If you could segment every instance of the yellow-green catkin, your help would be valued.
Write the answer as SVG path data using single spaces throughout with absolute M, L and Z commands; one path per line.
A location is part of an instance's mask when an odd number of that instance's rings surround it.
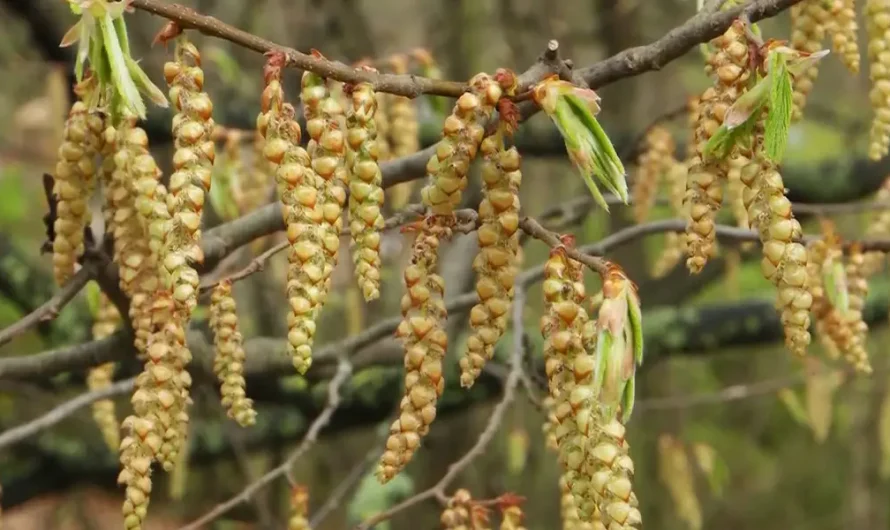
M 84 231 L 90 220 L 89 200 L 95 188 L 96 158 L 102 148 L 104 121 L 97 113 L 90 112 L 83 100 L 91 88 L 86 81 L 75 89 L 81 99 L 72 105 L 64 129 L 64 139 L 58 150 L 58 160 L 55 167 L 53 194 L 57 200 L 57 215 L 53 226 L 55 235 L 52 244 L 53 254 L 52 258 L 54 279 L 59 286 L 64 285 L 74 273 L 77 259 L 84 251 Z
M 444 389 L 442 365 L 448 341 L 445 325 L 447 314 L 443 298 L 445 287 L 443 278 L 436 273 L 438 248 L 441 239 L 451 235 L 446 227 L 436 225 L 434 218 L 427 218 L 419 228 L 412 249 L 412 258 L 403 275 L 407 292 L 401 298 L 402 320 L 395 333 L 403 342 L 405 350 L 405 391 L 400 406 L 400 414 L 390 427 L 390 433 L 377 470 L 377 477 L 382 484 L 388 482 L 405 467 L 419 448 L 422 437 L 426 435 L 436 416 L 436 404 Z
M 588 461 L 593 474 L 590 482 L 592 491 L 597 497 L 596 505 L 603 525 L 610 530 L 624 530 L 639 529 L 642 524 L 641 514 L 638 508 L 638 501 L 633 491 L 632 480 L 634 472 L 634 465 L 629 453 L 629 446 L 625 438 L 626 428 L 616 419 L 596 426 L 596 442 L 592 446 L 588 456 Z
M 560 492 L 560 514 L 562 522 L 562 530 L 608 530 L 603 525 L 598 510 L 594 514 L 591 521 L 583 521 L 579 515 L 575 502 L 575 497 L 572 493 L 568 485 L 565 475 L 562 475 L 559 480 Z
M 356 279 L 366 302 L 380 297 L 381 265 L 380 248 L 381 232 L 385 225 L 381 210 L 384 202 L 383 180 L 378 161 L 378 134 L 376 125 L 377 107 L 376 93 L 371 83 L 360 83 L 352 89 L 347 116 L 347 165 L 349 172 L 349 224 L 352 243 L 352 252 Z
M 761 266 L 762 274 L 778 288 L 777 307 L 780 311 L 785 337 L 785 343 L 789 350 L 798 355 L 804 355 L 811 338 L 808 330 L 810 323 L 809 311 L 812 304 L 812 297 L 808 289 L 807 248 L 795 241 L 803 235 L 800 223 L 794 218 L 791 203 L 785 195 L 784 183 L 776 164 L 766 156 L 763 145 L 764 110 L 754 134 L 754 144 L 750 160 L 741 170 L 740 178 L 745 187 L 743 191 L 750 226 L 758 232 L 763 248 Z
M 240 332 L 235 300 L 232 294 L 232 280 L 222 280 L 214 287 L 211 297 L 209 325 L 214 334 L 215 355 L 214 360 L 214 371 L 221 385 L 220 393 L 222 405 L 226 408 L 228 416 L 244 427 L 255 424 L 256 412 L 253 407 L 253 401 L 246 396 L 246 385 L 244 374 L 245 352 L 243 346 L 243 338 Z
M 855 74 L 859 72 L 860 66 L 860 54 L 858 44 L 858 25 L 856 19 L 856 0 L 833 0 L 830 9 L 830 21 L 827 29 L 831 39 L 833 49 L 850 72 Z
M 270 163 L 263 154 L 264 138 L 258 131 L 254 137 L 252 159 L 250 168 L 244 172 L 239 181 L 238 205 L 240 213 L 245 214 L 253 211 L 268 203 L 271 196 L 271 189 L 274 179 L 274 169 Z
M 808 280 L 808 288 L 813 300 L 811 308 L 815 320 L 814 327 L 818 337 L 828 357 L 833 360 L 838 359 L 841 355 L 839 347 L 833 336 L 837 329 L 832 307 L 828 301 L 823 280 L 823 266 L 826 262 L 828 255 L 828 246 L 825 238 L 814 240 L 807 244 L 808 260 L 807 266 Z
M 675 145 L 670 132 L 663 126 L 658 125 L 647 131 L 644 143 L 643 150 L 638 159 L 637 163 L 638 169 L 633 183 L 632 192 L 634 216 L 637 222 L 641 223 L 647 220 L 650 211 L 654 203 L 659 183 L 669 170 L 675 161 L 674 155 Z
M 159 450 L 162 440 L 156 431 L 154 425 L 150 420 L 131 415 L 126 418 L 122 425 L 126 434 L 121 443 L 120 452 L 120 461 L 123 468 L 118 476 L 117 483 L 125 486 L 125 499 L 122 510 L 125 530 L 141 530 L 146 516 L 152 489 L 151 467 L 155 452 Z
M 419 121 L 415 101 L 405 96 L 389 95 L 386 99 L 384 107 L 388 115 L 388 130 L 391 141 L 391 152 L 393 159 L 408 156 L 420 150 L 419 129 Z M 396 184 L 390 188 L 390 196 L 388 200 L 394 210 L 400 210 L 406 206 L 415 187 L 415 181 Z M 403 54 L 395 54 L 389 58 L 388 65 L 394 74 L 408 74 L 408 58 Z
M 712 41 L 715 51 L 707 63 L 715 83 L 702 94 L 694 143 L 697 155 L 692 158 L 688 175 L 686 197 L 687 213 L 686 243 L 687 247 L 687 268 L 693 273 L 699 273 L 716 251 L 715 218 L 723 199 L 723 183 L 727 177 L 728 167 L 724 161 L 704 161 L 703 154 L 705 145 L 721 125 L 729 108 L 746 89 L 750 76 L 748 42 L 741 22 L 737 22 Z
M 483 197 L 479 207 L 480 226 L 477 235 L 479 251 L 472 264 L 477 276 L 476 291 L 481 301 L 470 310 L 470 324 L 472 332 L 467 341 L 467 349 L 460 361 L 461 375 L 460 382 L 463 387 L 471 387 L 480 374 L 486 362 L 493 357 L 495 345 L 506 330 L 510 308 L 512 304 L 517 267 L 516 263 L 519 244 L 519 215 L 520 205 L 519 190 L 522 178 L 520 168 L 522 159 L 514 146 L 507 150 L 504 143 L 503 128 L 494 134 L 484 139 L 481 146 L 483 161 L 482 173 Z
M 866 368 L 862 371 L 867 372 L 871 371 L 865 366 L 870 366 L 867 351 L 865 344 L 868 328 L 863 316 L 864 307 L 869 288 L 864 269 L 865 261 L 861 246 L 857 244 L 851 247 L 845 268 L 849 300 L 849 307 L 846 321 L 852 335 L 851 342 L 854 353 L 853 360 L 855 367 Z
M 865 238 L 882 238 L 890 236 L 890 208 L 885 208 L 870 213 L 867 227 L 865 233 Z M 886 253 L 881 251 L 868 251 L 863 253 L 863 273 L 866 278 L 871 277 L 883 268 L 886 260 Z M 875 201 L 890 204 L 890 177 L 886 177 L 875 196 Z
M 872 87 L 869 96 L 874 113 L 869 139 L 869 157 L 873 160 L 878 160 L 884 157 L 890 150 L 890 39 L 887 38 L 890 31 L 890 0 L 866 0 L 864 12 L 868 38 L 869 75 L 872 83 Z
M 331 276 L 338 261 L 343 212 L 346 200 L 346 129 L 344 109 L 331 94 L 325 79 L 307 70 L 302 77 L 301 99 L 303 103 L 307 132 L 310 138 L 307 147 L 313 171 L 321 178 L 322 186 L 319 197 L 322 209 L 323 219 L 321 240 L 325 258 L 324 281 L 320 302 L 323 305 L 331 283 Z
M 483 139 L 485 126 L 503 92 L 501 85 L 486 73 L 479 73 L 470 80 L 470 90 L 459 97 L 450 115 L 446 118 L 443 130 L 443 137 L 436 146 L 436 152 L 428 161 L 426 168 L 430 181 L 422 190 L 423 203 L 436 215 L 451 215 L 462 199 L 462 192 L 467 186 L 467 175 L 470 165 Z
M 582 306 L 585 295 L 582 265 L 568 257 L 564 247 L 554 247 L 545 266 L 543 287 L 545 310 L 540 326 L 544 340 L 545 367 L 550 394 L 555 402 L 553 409 L 558 423 L 555 432 L 560 461 L 582 518 L 590 518 L 595 510 L 595 497 L 591 494 L 590 473 L 586 466 L 587 452 L 593 433 L 594 394 L 593 375 L 595 360 L 584 347 L 585 328 L 589 322 L 588 314 Z
M 143 356 L 151 333 L 151 308 L 153 296 L 160 286 L 156 255 L 152 250 L 149 238 L 149 220 L 144 210 L 152 211 L 154 206 L 152 202 L 162 173 L 148 150 L 148 139 L 145 131 L 135 125 L 135 117 L 125 117 L 116 129 L 106 129 L 106 143 L 116 145 L 113 161 L 115 168 L 112 173 L 109 185 L 105 190 L 107 227 L 114 237 L 113 260 L 118 263 L 121 289 L 130 297 L 129 315 L 134 331 L 134 344 L 138 353 Z
M 465 489 L 458 489 L 448 501 L 440 517 L 440 522 L 442 530 L 489 530 L 488 512 L 485 507 L 474 502 L 469 491 Z
M 120 426 L 116 417 L 114 400 L 109 399 L 101 399 L 92 403 L 92 413 L 105 442 L 112 451 L 117 452 L 120 446 Z M 121 318 L 116 308 L 104 293 L 100 293 L 97 313 L 92 328 L 92 334 L 94 341 L 111 336 L 121 323 Z M 104 363 L 91 369 L 87 377 L 87 385 L 90 390 L 94 391 L 109 387 L 112 382 L 115 367 L 114 363 Z
M 659 278 L 665 276 L 679 264 L 686 253 L 686 234 L 682 232 L 666 232 L 664 248 L 652 267 L 652 277 Z M 674 161 L 666 175 L 668 191 L 668 201 L 673 215 L 677 217 L 683 217 L 685 213 L 684 202 L 688 169 L 684 162 Z
M 808 53 L 813 53 L 822 49 L 822 44 L 825 39 L 831 15 L 824 0 L 804 0 L 791 7 L 792 32 L 790 43 L 794 49 Z M 795 76 L 793 87 L 793 109 L 792 120 L 799 120 L 802 116 L 808 94 L 812 91 L 814 83 L 818 75 L 818 65 L 814 63 L 803 72 Z
M 275 173 L 282 213 L 290 246 L 288 252 L 287 295 L 289 308 L 288 317 L 288 351 L 298 372 L 305 373 L 311 365 L 311 350 L 316 328 L 316 318 L 323 301 L 326 263 L 322 246 L 323 203 L 321 197 L 322 184 L 312 168 L 307 151 L 300 146 L 301 129 L 295 120 L 293 107 L 285 102 L 280 80 L 280 71 L 276 67 L 267 77 L 266 86 L 262 95 L 262 113 L 258 119 L 257 128 L 265 138 L 264 155 L 276 168 Z
M 203 90 L 204 77 L 199 50 L 182 34 L 177 38 L 174 59 L 164 65 L 164 75 L 170 88 L 169 97 L 176 111 L 173 120 L 172 130 L 176 149 L 173 158 L 173 172 L 170 177 L 167 204 L 172 217 L 165 243 L 167 248 L 161 265 L 166 269 L 175 301 L 187 321 L 197 303 L 199 277 L 193 265 L 203 262 L 203 253 L 200 246 L 202 212 L 206 194 L 210 190 L 212 169 L 215 158 L 215 145 L 211 137 L 214 127 L 212 116 L 213 105 L 209 96 Z
M 303 485 L 297 485 L 292 488 L 290 496 L 290 516 L 288 520 L 288 525 L 287 530 L 310 530 L 308 518 L 309 509 L 308 496 L 308 488 Z

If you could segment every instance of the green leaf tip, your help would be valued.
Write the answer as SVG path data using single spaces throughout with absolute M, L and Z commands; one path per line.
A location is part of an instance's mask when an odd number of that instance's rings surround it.
M 577 87 L 568 82 L 553 76 L 538 83 L 532 90 L 534 100 L 545 111 L 555 124 L 564 140 L 569 158 L 577 169 L 597 204 L 608 212 L 609 207 L 600 189 L 600 185 L 613 193 L 626 205 L 629 201 L 628 187 L 626 180 L 625 169 L 609 138 L 594 116 L 600 111 L 598 95 L 591 89 Z

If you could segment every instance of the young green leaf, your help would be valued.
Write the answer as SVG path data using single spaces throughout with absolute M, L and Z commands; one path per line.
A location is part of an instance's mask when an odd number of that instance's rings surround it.
M 771 52 L 769 56 L 769 68 L 771 80 L 769 96 L 769 109 L 766 119 L 764 139 L 764 144 L 767 157 L 777 163 L 781 162 L 785 152 L 793 108 L 791 74 L 787 67 L 787 56 L 781 53 Z

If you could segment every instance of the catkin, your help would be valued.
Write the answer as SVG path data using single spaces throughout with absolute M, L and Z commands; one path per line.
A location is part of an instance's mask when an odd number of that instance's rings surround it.
M 192 265 L 203 262 L 203 253 L 200 246 L 201 227 L 201 216 L 206 195 L 210 188 L 212 168 L 215 158 L 215 146 L 211 137 L 214 126 L 212 117 L 213 105 L 207 93 L 203 92 L 204 74 L 201 68 L 201 57 L 197 48 L 182 34 L 177 38 L 174 60 L 164 64 L 164 76 L 170 88 L 169 96 L 176 111 L 172 127 L 176 151 L 173 157 L 173 172 L 170 177 L 167 204 L 172 217 L 165 244 L 168 248 L 161 264 L 169 278 L 174 300 L 187 320 L 197 304 L 198 274 Z
M 666 232 L 664 248 L 652 268 L 652 277 L 659 278 L 665 276 L 681 261 L 686 252 L 686 232 Z M 685 194 L 688 169 L 685 163 L 674 161 L 666 176 L 668 187 L 668 200 L 673 214 L 679 217 L 683 216 L 685 212 L 683 203 Z
M 830 10 L 830 20 L 827 29 L 831 39 L 833 49 L 840 57 L 845 66 L 854 74 L 858 73 L 860 68 L 860 56 L 858 44 L 858 25 L 856 21 L 856 0 L 833 0 Z
M 92 403 L 92 413 L 105 442 L 112 451 L 118 451 L 120 444 L 120 427 L 115 412 L 115 405 L 112 399 L 103 399 Z M 92 328 L 92 334 L 94 341 L 110 336 L 121 323 L 121 318 L 116 308 L 104 293 L 100 293 L 98 310 Z M 114 363 L 104 363 L 91 369 L 87 377 L 87 385 L 91 392 L 111 386 L 115 367 Z
M 674 155 L 675 145 L 670 133 L 664 126 L 655 126 L 648 131 L 645 136 L 643 151 L 638 160 L 638 170 L 633 183 L 632 194 L 635 219 L 639 224 L 646 220 L 654 203 L 659 183 L 675 162 Z
M 382 175 L 378 162 L 378 134 L 376 126 L 377 106 L 376 92 L 370 83 L 360 83 L 352 91 L 347 119 L 347 165 L 349 172 L 349 220 L 355 275 L 365 300 L 370 301 L 380 297 L 381 264 L 380 251 L 381 232 L 385 224 L 381 210 L 384 199 L 382 184 Z
M 303 485 L 296 485 L 291 489 L 290 502 L 291 514 L 288 523 L 287 530 L 310 530 L 308 518 L 308 513 L 309 509 L 308 502 L 308 488 Z
M 465 489 L 459 489 L 455 493 L 448 501 L 440 517 L 441 528 L 444 530 L 486 530 L 489 528 L 488 523 L 488 513 L 485 507 L 475 503 L 472 498 L 470 492 Z
M 735 100 L 747 89 L 747 82 L 750 77 L 748 43 L 741 23 L 737 22 L 728 28 L 725 33 L 711 41 L 716 50 L 709 60 L 715 84 L 702 94 L 694 143 L 697 155 L 692 158 L 688 175 L 686 195 L 687 213 L 686 243 L 687 247 L 687 268 L 693 273 L 700 273 L 707 261 L 716 254 L 715 218 L 723 199 L 722 183 L 727 179 L 728 168 L 726 161 L 704 161 L 703 156 L 704 146 L 723 122 L 726 113 Z
M 870 101 L 875 114 L 871 126 L 869 140 L 869 157 L 874 160 L 878 160 L 884 157 L 890 150 L 890 42 L 887 38 L 887 34 L 890 29 L 890 0 L 866 0 L 864 12 L 868 37 L 868 55 L 870 62 L 869 74 L 872 83 L 872 87 L 869 95 Z
M 117 132 L 110 128 L 106 130 L 106 143 L 114 142 L 117 147 L 113 160 L 115 168 L 112 174 L 110 186 L 105 192 L 108 209 L 105 217 L 111 216 L 112 220 L 109 224 L 114 240 L 113 256 L 119 267 L 121 290 L 130 297 L 129 315 L 134 331 L 134 345 L 140 356 L 144 354 L 151 331 L 151 307 L 153 295 L 160 287 L 157 259 L 157 251 L 153 252 L 149 239 L 150 218 L 145 213 L 154 211 L 153 197 L 160 178 L 161 172 L 148 150 L 148 139 L 144 130 L 135 126 L 135 118 L 127 117 L 121 122 Z
M 448 342 L 447 334 L 444 328 L 447 314 L 443 299 L 444 293 L 444 279 L 436 273 L 438 247 L 441 239 L 450 235 L 446 227 L 437 225 L 434 218 L 427 218 L 417 233 L 412 249 L 412 260 L 403 273 L 407 292 L 401 298 L 402 320 L 395 333 L 403 342 L 405 349 L 405 394 L 401 401 L 399 418 L 392 423 L 385 451 L 378 466 L 377 475 L 381 483 L 389 482 L 410 461 L 420 445 L 421 438 L 427 434 L 436 414 L 437 401 L 444 389 L 442 365 Z
M 232 280 L 221 280 L 213 290 L 211 297 L 210 316 L 209 324 L 214 333 L 215 354 L 214 363 L 214 371 L 221 385 L 220 393 L 222 405 L 226 408 L 228 416 L 244 427 L 255 424 L 256 414 L 252 400 L 246 397 L 244 370 L 245 354 L 236 311 L 236 303 L 232 293 Z
M 258 119 L 257 128 L 265 138 L 264 155 L 276 168 L 275 176 L 290 248 L 288 252 L 287 295 L 289 304 L 288 321 L 288 351 L 298 372 L 305 373 L 311 365 L 311 348 L 316 328 L 316 320 L 323 298 L 326 262 L 322 245 L 323 204 L 320 198 L 323 186 L 312 168 L 307 151 L 300 146 L 301 129 L 294 119 L 294 108 L 285 102 L 278 67 L 268 71 L 265 90 L 262 95 L 262 113 Z
M 852 245 L 845 268 L 848 288 L 849 301 L 848 324 L 854 336 L 854 342 L 860 349 L 857 361 L 861 361 L 863 353 L 867 362 L 867 351 L 864 346 L 867 334 L 868 327 L 863 317 L 865 302 L 868 292 L 868 282 L 864 271 L 865 259 L 860 245 Z
M 415 101 L 405 96 L 391 95 L 386 100 L 385 108 L 388 112 L 389 133 L 391 140 L 391 150 L 393 158 L 399 158 L 407 156 L 419 151 L 420 147 L 419 132 L 419 121 Z M 390 202 L 394 210 L 401 210 L 408 202 L 414 189 L 414 182 L 399 183 L 392 187 L 390 193 Z M 408 73 L 407 58 L 401 54 L 391 56 L 388 62 L 390 67 L 394 74 L 404 74 Z
M 541 329 L 544 340 L 545 367 L 551 397 L 555 400 L 554 411 L 558 424 L 555 430 L 555 436 L 559 450 L 559 460 L 563 467 L 569 485 L 575 497 L 579 512 L 584 519 L 591 517 L 595 509 L 590 480 L 590 474 L 586 466 L 587 452 L 593 433 L 594 396 L 593 374 L 595 363 L 594 357 L 584 347 L 584 338 L 589 335 L 589 318 L 581 304 L 585 298 L 582 265 L 567 256 L 564 247 L 555 247 L 545 265 L 543 289 L 545 304 L 545 314 L 541 319 Z
M 523 524 L 524 518 L 524 514 L 520 506 L 514 505 L 502 508 L 502 522 L 499 530 L 526 530 L 526 528 Z
M 238 202 L 239 211 L 244 214 L 255 210 L 269 202 L 271 187 L 273 183 L 274 169 L 268 159 L 263 155 L 264 137 L 257 131 L 254 136 L 252 158 L 250 168 L 244 171 L 238 181 L 239 185 Z
M 815 318 L 815 328 L 817 335 L 829 358 L 834 360 L 840 357 L 840 350 L 832 335 L 838 328 L 834 325 L 837 320 L 833 318 L 831 306 L 828 302 L 823 279 L 823 267 L 828 255 L 828 247 L 825 239 L 816 239 L 807 244 L 808 260 L 807 266 L 808 280 L 808 288 L 813 299 L 812 306 L 812 312 Z
M 560 512 L 562 523 L 562 530 L 608 530 L 603 526 L 599 512 L 596 510 L 590 522 L 581 520 L 575 502 L 575 498 L 570 489 L 565 475 L 562 475 L 559 480 L 559 484 L 561 493 L 560 502 Z
M 443 137 L 436 146 L 436 152 L 428 161 L 426 169 L 431 181 L 422 189 L 423 202 L 436 215 L 450 215 L 461 202 L 462 192 L 467 186 L 467 172 L 483 138 L 485 126 L 503 92 L 502 88 L 489 74 L 481 73 L 474 76 L 470 81 L 470 91 L 463 94 L 458 99 L 451 114 L 446 118 L 443 130 Z
M 303 75 L 301 97 L 303 103 L 306 120 L 306 129 L 310 139 L 307 146 L 307 151 L 311 158 L 311 167 L 322 183 L 319 196 L 322 214 L 322 222 L 321 240 L 325 262 L 323 273 L 325 278 L 320 295 L 320 304 L 324 304 L 327 293 L 330 289 L 331 276 L 337 264 L 342 226 L 342 214 L 346 200 L 346 182 L 347 176 L 345 160 L 346 154 L 345 121 L 344 110 L 330 92 L 325 79 L 307 70 Z
M 57 200 L 57 216 L 53 224 L 55 236 L 52 243 L 53 255 L 52 259 L 54 279 L 59 286 L 64 285 L 74 273 L 76 261 L 84 251 L 84 231 L 90 220 L 90 211 L 88 202 L 95 187 L 96 164 L 94 159 L 102 147 L 103 119 L 97 114 L 89 111 L 87 105 L 82 101 L 78 101 L 71 107 L 64 129 L 64 140 L 58 150 L 58 160 L 55 167 L 53 193 Z M 82 85 L 76 88 L 80 98 L 87 97 L 87 88 Z
M 791 7 L 792 32 L 790 43 L 794 49 L 810 54 L 821 50 L 831 15 L 827 9 L 824 0 L 804 0 Z M 813 85 L 818 75 L 818 65 L 814 64 L 795 77 L 793 85 L 793 109 L 792 120 L 799 120 L 802 116 L 808 94 L 812 91 Z
M 865 238 L 881 238 L 890 236 L 890 209 L 882 209 L 870 214 L 869 222 L 865 232 Z M 863 273 L 866 278 L 874 275 L 884 266 L 886 258 L 886 253 L 879 251 L 868 251 L 863 254 Z M 876 202 L 890 203 L 890 177 L 886 177 L 875 197 Z
M 784 183 L 775 163 L 766 157 L 763 146 L 763 130 L 764 110 L 754 134 L 754 144 L 750 160 L 741 170 L 740 178 L 745 187 L 743 193 L 751 227 L 758 231 L 763 248 L 761 266 L 762 274 L 778 288 L 777 308 L 781 309 L 781 319 L 784 330 L 786 346 L 795 354 L 804 355 L 810 340 L 809 328 L 810 322 L 809 311 L 812 304 L 812 296 L 808 290 L 807 251 L 803 245 L 795 241 L 802 235 L 801 225 L 793 216 L 791 203 L 785 195 Z
M 476 291 L 481 301 L 470 310 L 470 324 L 472 332 L 467 341 L 467 348 L 460 362 L 461 373 L 460 382 L 463 387 L 470 388 L 480 374 L 487 360 L 492 359 L 495 345 L 506 330 L 509 311 L 512 303 L 514 282 L 517 271 L 517 254 L 519 246 L 519 212 L 520 208 L 519 189 L 522 177 L 520 169 L 521 159 L 515 147 L 505 149 L 502 129 L 482 141 L 481 150 L 483 161 L 482 173 L 483 187 L 483 197 L 479 207 L 480 226 L 477 235 L 479 251 L 472 264 L 477 275 Z
M 592 446 L 588 456 L 588 464 L 593 472 L 590 483 L 592 492 L 596 494 L 596 502 L 603 524 L 610 530 L 624 530 L 639 529 L 642 523 L 637 499 L 633 491 L 631 480 L 634 472 L 634 465 L 629 453 L 629 446 L 625 438 L 625 427 L 616 419 L 597 426 L 596 442 Z
M 127 434 L 121 442 L 120 453 L 120 461 L 123 468 L 118 476 L 117 483 L 125 486 L 125 499 L 122 509 L 124 520 L 124 526 L 126 530 L 141 530 L 143 522 L 146 516 L 152 488 L 151 471 L 151 466 L 154 455 L 160 448 L 162 440 L 156 431 L 154 425 L 150 420 L 129 415 L 122 424 L 124 429 Z

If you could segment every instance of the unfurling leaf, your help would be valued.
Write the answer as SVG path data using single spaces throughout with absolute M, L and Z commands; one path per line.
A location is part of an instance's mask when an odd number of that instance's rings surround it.
M 597 334 L 594 373 L 594 395 L 599 400 L 606 421 L 612 421 L 620 411 L 621 421 L 626 423 L 630 418 L 634 407 L 635 377 L 636 366 L 642 364 L 643 354 L 642 322 L 639 298 L 632 283 L 618 266 L 610 264 L 603 285 L 603 301 L 599 308 L 597 323 Z
M 789 388 L 785 388 L 778 391 L 778 396 L 793 418 L 800 424 L 805 426 L 809 426 L 809 420 L 805 409 L 798 394 Z
M 569 158 L 578 170 L 597 204 L 609 212 L 609 208 L 596 182 L 619 197 L 624 204 L 628 203 L 628 190 L 623 165 L 607 135 L 595 118 L 600 109 L 599 104 L 600 98 L 593 90 L 577 87 L 552 75 L 534 87 L 532 94 L 534 99 L 555 123 L 564 140 Z
M 827 266 L 823 266 L 822 273 L 825 292 L 831 304 L 842 316 L 846 317 L 849 311 L 849 291 L 845 268 L 843 264 L 836 260 L 832 260 Z
M 765 154 L 774 162 L 779 163 L 784 155 L 790 126 L 793 108 L 791 74 L 787 66 L 787 55 L 772 50 L 768 57 L 770 85 L 769 98 L 769 109 L 766 119 L 764 139 Z

